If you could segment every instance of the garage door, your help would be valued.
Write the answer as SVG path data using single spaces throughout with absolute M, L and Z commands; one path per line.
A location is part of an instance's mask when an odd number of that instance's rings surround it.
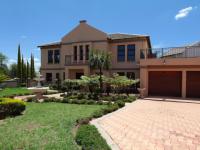
M 182 79 L 182 75 L 180 71 L 150 71 L 149 74 L 149 95 L 156 96 L 167 96 L 180 97 L 181 95 Z
M 200 98 L 200 71 L 187 71 L 187 76 L 186 89 L 186 93 L 187 97 L 192 98 Z

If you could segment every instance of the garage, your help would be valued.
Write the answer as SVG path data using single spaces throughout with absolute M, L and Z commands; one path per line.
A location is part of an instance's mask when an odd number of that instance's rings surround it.
M 189 98 L 200 98 L 200 71 L 187 71 L 187 75 L 186 86 L 186 96 Z
M 149 71 L 148 78 L 149 78 L 148 82 L 149 80 L 148 86 L 149 84 L 149 95 L 152 96 L 168 96 L 177 97 L 181 97 L 182 77 L 182 72 L 180 71 Z

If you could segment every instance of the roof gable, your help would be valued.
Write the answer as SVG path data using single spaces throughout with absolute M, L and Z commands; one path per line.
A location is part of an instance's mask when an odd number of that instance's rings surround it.
M 80 42 L 87 41 L 103 40 L 107 40 L 107 34 L 87 24 L 87 23 L 82 21 L 82 23 L 80 20 L 80 24 L 76 27 L 70 32 L 62 38 L 61 42 L 64 43 Z

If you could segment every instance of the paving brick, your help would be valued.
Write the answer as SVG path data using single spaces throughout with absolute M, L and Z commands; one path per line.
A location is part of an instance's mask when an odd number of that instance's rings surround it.
M 138 100 L 130 104 L 120 110 L 117 111 L 98 119 L 98 123 L 101 128 L 106 131 L 106 132 L 118 146 L 120 150 L 130 150 L 134 149 L 143 150 L 173 150 L 177 149 L 186 150 L 195 150 L 200 149 L 200 104 L 195 103 L 175 102 L 142 100 Z

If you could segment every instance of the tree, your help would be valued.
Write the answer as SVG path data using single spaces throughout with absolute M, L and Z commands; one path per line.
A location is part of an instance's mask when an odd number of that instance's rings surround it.
M 125 90 L 128 96 L 129 93 L 129 90 L 128 90 L 130 86 L 139 82 L 140 81 L 136 79 L 136 80 L 129 79 L 125 76 L 120 76 L 117 74 L 113 74 L 113 78 L 111 78 L 110 82 L 111 86 L 114 90 L 115 92 L 119 94 L 121 90 L 125 89 Z
M 105 51 L 101 50 L 94 50 L 90 51 L 89 57 L 89 61 L 90 67 L 95 69 L 99 69 L 99 77 L 100 75 L 99 79 L 101 94 L 103 91 L 103 82 L 102 77 L 104 68 L 106 70 L 108 70 L 110 68 L 111 60 L 111 54 Z
M 6 57 L 3 53 L 0 52 L 0 67 L 1 67 L 5 64 L 6 64 L 7 59 L 7 55 Z
M 29 74 L 30 68 L 29 67 L 29 63 L 27 59 L 26 70 L 26 77 L 27 87 L 28 85 L 28 80 L 30 76 Z
M 22 67 L 21 62 L 21 53 L 20 44 L 18 47 L 18 54 L 17 67 L 17 76 L 20 80 L 21 82 L 21 75 L 22 71 L 21 68 L 22 70 L 21 65 Z
M 21 82 L 23 83 L 25 78 L 25 74 L 24 61 L 23 56 L 22 54 L 21 61 Z
M 17 76 L 17 65 L 18 64 L 14 63 L 10 65 L 9 72 L 9 76 L 12 78 L 16 78 Z
M 8 79 L 8 76 L 3 72 L 5 71 L 0 68 L 0 83 L 4 82 L 3 81 Z
M 31 62 L 30 67 L 30 76 L 32 80 L 35 76 L 35 72 L 34 61 L 34 57 L 31 53 L 31 60 L 30 64 Z

